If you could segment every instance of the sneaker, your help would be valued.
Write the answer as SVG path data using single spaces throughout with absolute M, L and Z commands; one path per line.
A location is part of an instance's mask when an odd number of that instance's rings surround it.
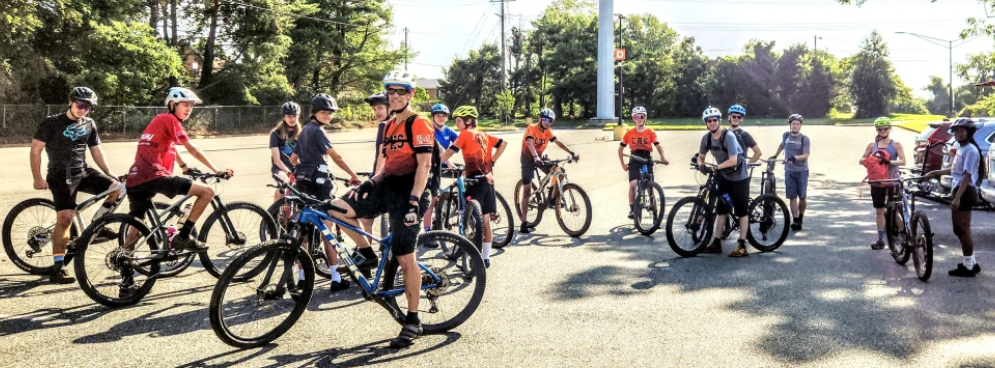
M 630 219 L 634 219 L 634 212 L 630 210 L 628 214 L 628 218 Z
M 198 253 L 203 252 L 209 249 L 207 244 L 191 237 L 183 238 L 176 237 L 172 241 L 172 247 L 176 250 L 186 250 L 193 253 Z
M 744 242 L 740 241 L 736 249 L 727 256 L 732 257 L 737 257 L 735 258 L 748 256 L 749 254 L 746 247 Z
M 879 250 L 884 249 L 885 245 L 883 241 L 881 240 L 877 240 L 876 242 L 871 245 L 871 249 L 874 250 Z
M 439 248 L 440 244 L 439 243 L 436 239 L 432 238 L 423 242 L 422 245 L 423 247 L 433 249 Z
M 74 283 L 76 280 L 75 278 L 71 277 L 65 269 L 58 269 L 53 272 L 50 278 L 50 283 L 57 284 L 61 285 Z
M 717 238 L 713 238 L 712 242 L 701 252 L 704 253 L 722 253 L 722 251 L 721 240 Z
M 526 234 L 528 234 L 532 232 L 532 229 L 528 227 L 525 223 L 522 223 L 519 230 L 519 233 Z
M 350 286 L 350 282 L 347 280 L 342 280 L 338 282 L 332 281 L 330 284 L 330 290 L 332 293 L 348 289 Z
M 139 286 L 132 283 L 126 283 L 119 286 L 119 299 L 128 299 L 133 297 L 139 289 Z
M 406 324 L 402 326 L 401 331 L 397 337 L 391 340 L 390 347 L 396 349 L 409 347 L 409 346 L 413 345 L 413 340 L 419 337 L 423 332 L 421 324 Z
M 98 240 L 102 240 L 104 241 L 118 238 L 119 234 L 114 230 L 107 227 L 103 227 L 97 232 L 96 236 Z
M 486 259 L 484 260 L 485 268 L 489 268 L 490 266 L 490 260 L 488 259 Z
M 966 268 L 962 263 L 957 264 L 957 268 L 948 272 L 949 276 L 958 277 L 976 277 L 977 274 L 980 273 L 980 266 L 977 264 L 971 269 Z
M 375 256 L 371 258 L 367 258 L 362 262 L 356 265 L 360 270 L 365 270 L 378 267 L 379 263 L 379 257 Z M 356 258 L 355 254 L 352 258 Z
M 798 231 L 802 229 L 802 225 L 801 220 L 794 220 L 790 226 L 791 229 L 795 231 Z

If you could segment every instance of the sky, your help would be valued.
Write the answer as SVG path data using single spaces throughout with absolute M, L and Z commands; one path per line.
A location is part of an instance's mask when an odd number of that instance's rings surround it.
M 947 48 L 901 32 L 915 33 L 945 40 L 959 40 L 959 33 L 967 27 L 967 17 L 987 18 L 985 7 L 976 0 L 938 0 L 935 4 L 925 0 L 868 0 L 863 6 L 841 5 L 833 0 L 614 0 L 614 13 L 631 14 L 653 14 L 682 35 L 694 37 L 698 46 L 710 57 L 741 54 L 744 43 L 754 38 L 776 41 L 777 49 L 782 50 L 795 43 L 805 43 L 811 48 L 816 41 L 818 48 L 842 57 L 858 52 L 861 41 L 875 29 L 879 31 L 888 45 L 895 70 L 916 96 L 929 98 L 930 94 L 922 89 L 928 84 L 930 75 L 938 75 L 947 80 L 949 73 L 949 53 Z M 408 69 L 423 78 L 442 78 L 444 68 L 456 57 L 463 57 L 483 43 L 500 41 L 500 4 L 484 0 L 387 0 L 394 8 L 393 42 L 398 46 L 404 43 L 404 28 L 408 28 L 408 43 L 420 54 L 409 62 Z M 513 25 L 530 28 L 530 22 L 540 15 L 553 0 L 515 0 L 506 4 L 508 34 Z M 969 55 L 993 50 L 995 43 L 991 37 L 981 36 L 969 40 L 953 49 L 953 64 L 965 61 Z M 955 76 L 955 86 L 965 83 Z

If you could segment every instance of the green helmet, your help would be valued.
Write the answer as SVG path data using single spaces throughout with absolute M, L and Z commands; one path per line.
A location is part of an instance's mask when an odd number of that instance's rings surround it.
M 459 106 L 453 111 L 452 116 L 454 118 L 468 118 L 466 117 L 477 119 L 478 117 L 478 112 L 476 108 L 472 106 Z
M 874 127 L 887 126 L 889 127 L 893 125 L 889 117 L 880 117 L 874 120 Z

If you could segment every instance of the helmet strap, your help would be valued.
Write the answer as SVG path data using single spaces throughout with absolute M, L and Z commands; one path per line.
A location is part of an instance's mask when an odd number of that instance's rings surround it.
M 73 120 L 78 120 L 82 117 L 76 116 L 73 112 L 73 105 L 75 101 L 71 101 L 70 104 L 70 106 L 68 110 L 69 115 L 73 117 Z

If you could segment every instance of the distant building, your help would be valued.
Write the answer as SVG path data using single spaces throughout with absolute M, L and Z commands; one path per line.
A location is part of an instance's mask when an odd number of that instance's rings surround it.
M 194 80 L 195 82 L 199 82 L 203 68 L 203 59 L 200 52 L 191 47 L 187 47 L 182 58 L 184 68 Z M 225 63 L 221 58 L 216 57 L 214 61 L 214 72 L 216 73 L 224 67 Z
M 416 81 L 418 87 L 425 89 L 428 95 L 430 100 L 439 100 L 439 89 L 440 85 L 438 79 L 427 79 L 423 78 Z

